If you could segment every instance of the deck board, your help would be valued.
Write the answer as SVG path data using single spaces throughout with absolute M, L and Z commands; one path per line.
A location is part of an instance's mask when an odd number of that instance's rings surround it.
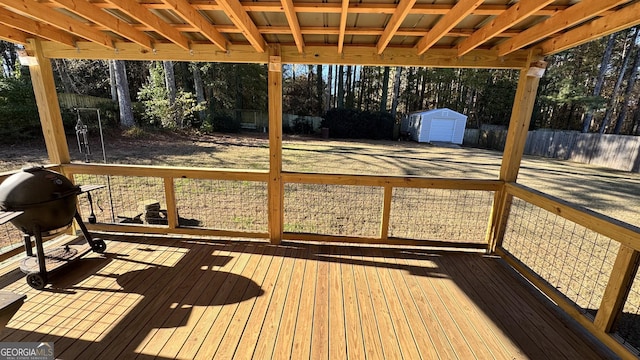
M 368 245 L 310 244 L 292 242 L 277 246 L 255 241 L 205 240 L 156 237 L 114 237 L 108 241 L 108 254 L 90 254 L 52 279 L 52 284 L 42 291 L 31 290 L 22 278 L 10 271 L 4 273 L 5 290 L 27 294 L 26 302 L 0 335 L 0 341 L 53 341 L 57 359 L 128 359 L 253 359 L 257 358 L 368 359 L 474 359 L 601 358 L 607 354 L 581 335 L 571 331 L 549 306 L 539 301 L 530 288 L 498 259 L 477 253 Z

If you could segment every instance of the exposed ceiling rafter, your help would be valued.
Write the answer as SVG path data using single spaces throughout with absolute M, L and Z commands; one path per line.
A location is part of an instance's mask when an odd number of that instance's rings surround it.
M 502 56 L 536 42 L 540 41 L 546 37 L 570 27 L 578 24 L 618 5 L 628 2 L 628 0 L 583 0 L 545 20 L 525 30 L 520 34 L 500 44 L 496 48 L 501 56 Z
M 135 1 L 125 0 L 105 0 L 116 6 L 124 13 L 151 28 L 156 32 L 170 41 L 186 50 L 189 50 L 189 40 L 179 32 L 171 27 L 171 26 L 153 14 L 147 9 Z
M 239 29 L 241 29 L 242 33 L 252 46 L 259 52 L 264 53 L 266 50 L 266 42 L 258 30 L 255 24 L 251 18 L 238 0 L 217 0 L 218 3 L 224 12 Z
M 104 27 L 104 28 L 132 41 L 147 49 L 152 49 L 152 43 L 151 38 L 145 34 L 137 30 L 132 26 L 116 18 L 105 13 L 105 11 L 95 6 L 88 2 L 71 0 L 50 0 L 71 12 L 72 12 L 91 21 Z
M 510 8 L 494 18 L 491 21 L 475 32 L 469 37 L 458 45 L 458 55 L 462 56 L 492 38 L 526 18 L 555 0 L 521 0 L 510 7 Z
M 22 14 L 27 14 L 34 19 L 80 37 L 94 42 L 108 48 L 114 49 L 113 40 L 110 36 L 98 30 L 56 11 L 52 11 L 50 8 L 35 1 L 29 0 L 0 0 L 0 5 L 4 5 L 5 7 Z
M 49 25 L 25 17 L 4 9 L 0 9 L 0 23 L 7 25 L 7 26 L 28 34 L 25 35 L 31 34 L 37 36 L 66 45 L 71 47 L 75 47 L 75 38 L 68 33 L 67 33 Z
M 222 50 L 227 50 L 227 39 L 209 22 L 194 8 L 190 4 L 187 0 L 161 0 L 166 4 L 170 6 L 173 11 L 179 15 L 199 32 L 200 32 L 208 39 Z
M 337 53 L 341 54 L 343 50 L 345 34 L 349 7 L 349 0 L 342 0 L 340 12 L 340 21 L 339 30 L 338 43 L 337 45 L 338 49 Z
M 440 39 L 444 36 L 463 19 L 470 14 L 475 9 L 483 3 L 483 0 L 459 0 L 456 4 L 449 12 L 442 16 L 435 26 L 417 43 L 416 47 L 419 55 L 422 54 L 436 43 Z
M 292 0 L 281 0 L 282 7 L 285 13 L 288 22 L 297 47 L 299 52 L 302 53 L 304 52 L 304 42 L 299 22 L 297 16 L 295 8 Z
M 377 48 L 378 54 L 382 54 L 385 49 L 391 40 L 396 34 L 396 32 L 416 2 L 416 0 L 400 0 L 395 11 L 392 16 L 380 37 L 377 44 Z
M 586 25 L 571 30 L 557 37 L 542 43 L 541 47 L 545 55 L 556 53 L 585 43 L 592 40 L 635 26 L 640 25 L 640 2 L 636 2 L 628 7 L 593 21 Z

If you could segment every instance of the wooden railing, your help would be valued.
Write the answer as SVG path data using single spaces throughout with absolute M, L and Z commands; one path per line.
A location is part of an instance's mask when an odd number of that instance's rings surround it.
M 314 174 L 284 172 L 282 176 L 284 192 L 279 202 L 285 205 L 282 238 L 288 240 L 359 242 L 487 248 L 486 227 L 491 206 L 492 193 L 500 188 L 502 182 L 494 180 L 439 179 L 408 177 Z M 63 166 L 63 172 L 69 177 L 89 175 L 102 175 L 112 177 L 128 177 L 133 184 L 135 178 L 155 178 L 161 181 L 164 201 L 160 201 L 166 206 L 167 220 L 162 226 L 143 224 L 126 224 L 104 221 L 88 227 L 94 230 L 151 233 L 165 233 L 262 238 L 269 238 L 267 226 L 257 231 L 248 231 L 240 229 L 224 229 L 207 226 L 199 227 L 181 225 L 178 213 L 185 214 L 185 201 L 179 207 L 177 198 L 188 197 L 190 202 L 196 202 L 207 194 L 185 195 L 178 188 L 179 182 L 191 179 L 237 182 L 254 182 L 266 185 L 268 181 L 268 171 L 245 171 L 165 167 L 85 164 L 71 164 Z M 472 227 L 476 228 L 476 234 L 459 231 L 461 238 L 448 241 L 450 235 L 439 239 L 424 239 L 393 235 L 402 232 L 394 223 L 399 223 L 403 220 L 393 213 L 394 205 L 398 212 L 403 189 L 426 189 L 451 192 L 437 194 L 447 202 L 455 204 L 466 199 L 467 203 L 472 203 L 481 193 L 484 200 L 482 206 L 475 208 L 476 213 L 484 214 L 486 219 L 478 219 L 477 215 L 467 216 L 477 221 Z M 292 220 L 300 218 L 300 214 L 310 218 L 315 217 L 304 206 L 304 202 L 314 195 L 322 203 L 329 195 L 337 196 L 343 191 L 346 195 L 339 198 L 340 204 L 317 204 L 323 213 L 330 206 L 336 211 L 324 214 L 324 221 L 313 220 L 318 226 L 310 227 Z M 463 217 L 470 211 L 470 206 L 454 208 L 451 204 L 448 209 L 450 217 L 447 222 L 434 225 L 441 229 L 465 226 L 464 221 L 457 223 L 456 216 Z M 444 211 L 438 212 L 438 198 L 435 202 L 426 200 L 419 208 L 414 209 L 415 213 L 431 213 L 427 218 L 434 222 L 443 217 Z M 365 236 L 342 231 L 358 221 L 358 216 L 372 220 L 363 220 L 368 229 Z M 356 197 L 363 205 L 365 214 L 339 210 L 348 207 L 354 202 Z M 243 215 L 236 216 L 240 224 L 243 220 L 263 224 L 265 214 L 261 211 L 252 211 L 259 214 L 258 219 Z M 260 195 L 244 194 L 249 197 L 258 197 L 265 204 L 270 203 Z M 212 211 L 209 216 L 220 216 Z M 411 194 L 419 197 L 426 194 Z M 147 184 L 147 187 L 160 187 Z M 81 181 L 93 181 L 86 178 Z
M 636 358 L 636 353 L 618 340 L 619 334 L 614 334 L 614 323 L 622 314 L 625 302 L 629 308 L 640 309 L 640 294 L 629 295 L 634 282 L 640 281 L 637 276 L 640 245 L 640 228 L 574 205 L 562 200 L 520 185 L 510 183 L 505 185 L 506 196 L 504 200 L 510 210 L 504 240 L 496 247 L 496 252 L 544 293 L 569 315 L 623 358 Z M 579 292 L 586 292 L 594 305 L 588 306 L 579 304 L 586 295 Z M 571 284 L 588 281 L 590 286 L 575 286 L 581 289 L 571 289 Z M 521 201 L 531 208 L 514 207 L 515 201 Z M 575 275 L 575 279 L 564 279 L 562 286 L 556 284 L 563 277 Z M 561 267 L 573 268 L 571 274 L 562 273 Z M 539 263 L 544 256 L 557 260 Z M 516 238 L 522 236 L 527 240 L 518 244 Z M 597 309 L 585 309 L 592 306 Z

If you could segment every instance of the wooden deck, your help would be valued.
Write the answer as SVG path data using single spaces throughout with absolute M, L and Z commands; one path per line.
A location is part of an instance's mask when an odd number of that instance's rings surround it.
M 563 358 L 598 359 L 608 356 L 592 342 L 572 331 L 549 307 L 533 296 L 529 287 L 498 259 L 480 254 L 399 247 L 300 244 L 295 242 L 276 247 L 260 242 L 218 241 L 154 237 L 106 238 L 108 246 L 106 255 L 90 254 L 53 278 L 53 283 L 43 291 L 32 290 L 16 271 L 5 273 L 1 280 L 7 290 L 28 295 L 25 304 L 0 335 L 0 341 L 54 341 L 56 357 L 62 359 L 232 359 L 439 359 L 527 359 Z

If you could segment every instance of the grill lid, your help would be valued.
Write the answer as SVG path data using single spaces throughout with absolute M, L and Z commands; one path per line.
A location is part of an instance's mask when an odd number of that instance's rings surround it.
M 8 177 L 5 181 L 0 184 L 0 209 L 7 211 L 12 211 L 21 210 L 40 205 L 49 202 L 76 195 L 80 193 L 80 188 L 74 185 L 65 177 L 61 174 L 39 166 L 36 167 L 25 168 L 21 171 Z

